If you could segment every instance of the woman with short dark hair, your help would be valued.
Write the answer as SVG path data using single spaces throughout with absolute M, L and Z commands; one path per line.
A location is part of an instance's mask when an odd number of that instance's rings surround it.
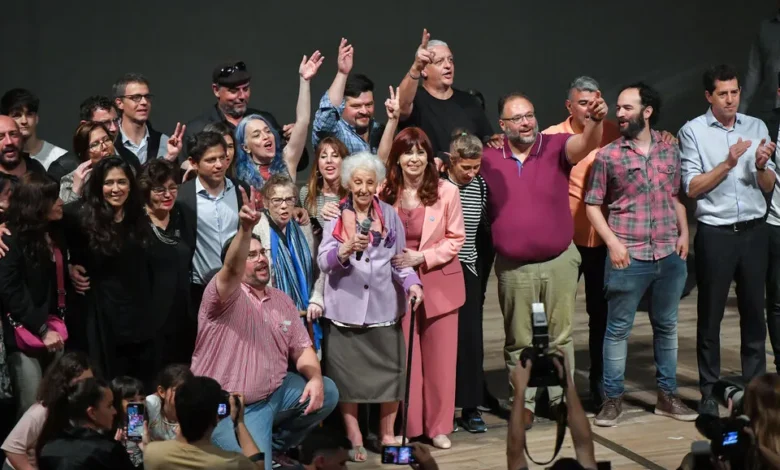
M 66 235 L 71 247 L 71 262 L 84 270 L 89 280 L 87 289 L 80 288 L 86 296 L 85 309 L 88 352 L 108 380 L 123 375 L 135 376 L 150 385 L 158 369 L 159 357 L 157 334 L 160 311 L 152 302 L 152 281 L 148 251 L 150 238 L 148 221 L 142 202 L 142 197 L 130 166 L 121 158 L 112 156 L 102 160 L 94 166 L 82 200 L 66 205 Z
M 73 171 L 63 176 L 60 182 L 60 196 L 66 204 L 77 200 L 81 197 L 92 168 L 95 164 L 104 158 L 115 154 L 115 149 L 110 134 L 105 126 L 101 123 L 89 121 L 80 125 L 76 131 L 73 140 L 74 151 L 80 162 L 79 166 Z
M 159 330 L 159 338 L 161 342 L 161 365 L 173 363 L 190 363 L 197 330 L 195 327 L 197 311 L 191 306 L 190 291 L 190 271 L 195 247 L 181 238 L 185 230 L 185 220 L 182 216 L 180 206 L 177 202 L 179 169 L 170 162 L 162 159 L 154 159 L 144 164 L 139 179 L 139 187 L 144 199 L 146 213 L 150 231 L 148 251 L 152 281 L 152 303 L 159 314 L 148 327 L 153 330 Z

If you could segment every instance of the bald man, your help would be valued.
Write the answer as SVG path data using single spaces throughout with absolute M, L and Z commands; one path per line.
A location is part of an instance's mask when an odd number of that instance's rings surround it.
M 45 175 L 46 172 L 42 164 L 32 158 L 26 153 L 22 152 L 22 134 L 16 122 L 8 116 L 0 115 L 0 172 L 20 177 L 29 172 L 37 172 Z

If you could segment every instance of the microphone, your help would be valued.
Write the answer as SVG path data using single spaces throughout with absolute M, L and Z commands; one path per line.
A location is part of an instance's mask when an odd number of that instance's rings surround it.
M 371 224 L 372 223 L 371 219 L 367 217 L 361 222 L 359 230 L 361 235 L 368 235 L 370 230 Z M 358 251 L 356 254 L 356 260 L 360 262 L 363 252 L 364 251 Z

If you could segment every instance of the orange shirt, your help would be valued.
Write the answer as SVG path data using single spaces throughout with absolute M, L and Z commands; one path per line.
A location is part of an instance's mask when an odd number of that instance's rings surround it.
M 585 208 L 584 197 L 591 167 L 595 159 L 598 148 L 590 152 L 585 158 L 572 168 L 569 180 L 569 202 L 574 224 L 574 243 L 579 246 L 592 247 L 600 246 L 604 243 L 591 224 L 587 217 Z M 604 120 L 603 133 L 600 147 L 605 146 L 620 137 L 619 127 L 613 122 Z M 566 120 L 559 124 L 550 127 L 544 130 L 543 134 L 568 133 L 575 134 L 571 124 L 572 117 L 570 115 Z

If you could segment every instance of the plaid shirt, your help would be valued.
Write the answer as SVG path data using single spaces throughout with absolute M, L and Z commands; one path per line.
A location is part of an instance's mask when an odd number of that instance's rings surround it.
M 643 155 L 631 140 L 622 137 L 598 151 L 591 173 L 585 203 L 591 205 L 608 204 L 609 213 L 608 224 L 616 236 L 627 248 L 632 258 L 648 261 L 661 259 L 674 252 L 679 234 L 674 202 L 681 183 L 681 165 L 678 147 L 662 142 L 660 133 L 652 131 L 652 145 L 648 156 Z
M 337 108 L 331 102 L 327 91 L 319 102 L 319 107 L 315 114 L 312 131 L 312 146 L 316 148 L 320 140 L 328 136 L 336 137 L 345 144 L 350 155 L 362 151 L 368 151 L 376 155 L 384 127 L 372 118 L 369 125 L 369 141 L 367 142 L 357 133 L 354 128 L 341 118 L 346 102 L 345 98 Z

